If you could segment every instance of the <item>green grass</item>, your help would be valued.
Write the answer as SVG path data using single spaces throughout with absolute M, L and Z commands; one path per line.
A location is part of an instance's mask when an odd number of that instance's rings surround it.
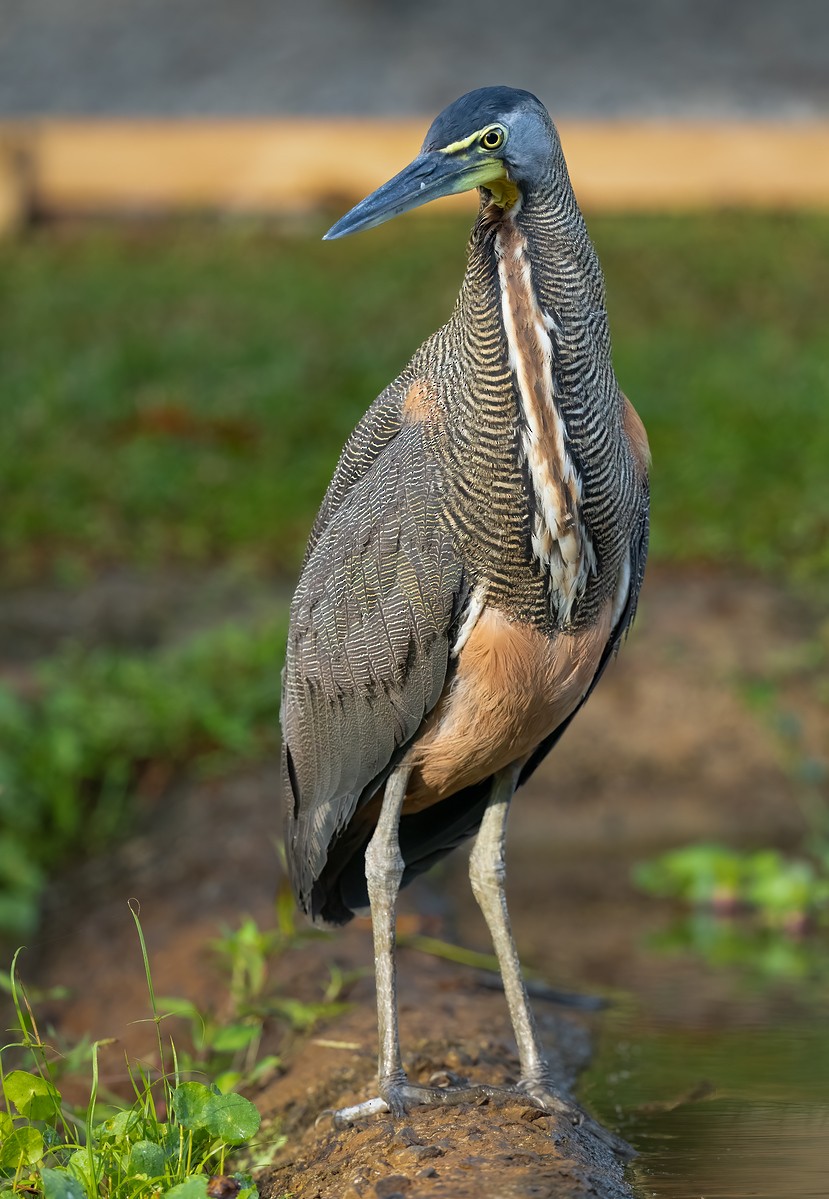
M 219 1190 L 242 1199 L 257 1199 L 259 1193 L 250 1175 L 238 1171 L 267 1167 L 286 1140 L 274 1118 L 262 1129 L 258 1109 L 236 1090 L 259 1085 L 283 1065 L 278 1056 L 259 1052 L 264 1033 L 306 1031 L 346 1009 L 340 998 L 343 987 L 362 971 L 344 973 L 332 964 L 329 981 L 316 1002 L 283 994 L 270 976 L 271 966 L 309 941 L 329 936 L 318 930 L 297 931 L 292 894 L 286 886 L 277 897 L 274 928 L 263 929 L 247 916 L 234 931 L 227 929 L 210 945 L 227 982 L 210 987 L 211 1007 L 206 1009 L 182 998 L 157 998 L 137 902 L 128 903 L 136 927 L 147 986 L 155 1048 L 138 1059 L 124 1058 L 127 1098 L 100 1085 L 99 1050 L 117 1045 L 114 1040 L 53 1045 L 42 1032 L 31 1000 L 18 975 L 16 952 L 8 976 L 0 984 L 10 995 L 16 1018 L 13 1040 L 0 1046 L 0 1196 L 33 1196 L 54 1199 L 209 1199 L 209 1182 L 223 1180 Z M 181 1033 L 183 1017 L 191 1032 L 177 1043 L 169 1031 L 171 1017 Z M 66 1095 L 88 1093 L 88 1101 L 79 1105 Z M 234 1168 L 235 1191 L 224 1178 Z
M 242 224 L 43 234 L 0 248 L 0 380 L 4 417 L 0 454 L 0 568 L 7 579 L 73 578 L 103 563 L 215 562 L 236 559 L 264 569 L 295 570 L 313 514 L 343 440 L 361 412 L 451 308 L 463 268 L 467 223 L 411 219 L 333 245 Z M 607 275 L 617 374 L 649 427 L 653 451 L 654 556 L 662 560 L 700 559 L 755 568 L 810 584 L 829 577 L 829 404 L 829 302 L 829 217 L 730 213 L 688 217 L 603 217 L 589 221 Z
M 0 1196 L 33 1195 L 49 1199 L 206 1199 L 212 1176 L 225 1176 L 234 1153 L 245 1147 L 254 1161 L 266 1162 L 285 1139 L 276 1135 L 264 1155 L 251 1142 L 260 1129 L 260 1115 L 253 1103 L 231 1090 L 242 1078 L 224 1075 L 225 1087 L 217 1085 L 214 1059 L 197 1063 L 205 1082 L 190 1078 L 194 1066 L 161 1028 L 169 1010 L 155 995 L 148 954 L 138 911 L 131 905 L 145 970 L 158 1057 L 154 1065 L 127 1059 L 126 1066 L 133 1094 L 132 1101 L 103 1093 L 99 1083 L 99 1049 L 112 1042 L 94 1042 L 85 1053 L 65 1055 L 42 1038 L 30 1000 L 17 975 L 17 953 L 13 961 L 8 986 L 16 1014 L 18 1040 L 0 1047 Z M 264 934 L 250 921 L 240 930 L 244 941 L 227 937 L 222 948 L 239 975 L 233 1013 L 238 1016 L 238 1000 L 259 1000 L 265 976 L 264 944 L 270 951 L 291 948 L 293 932 Z M 60 1092 L 64 1080 L 86 1084 L 90 1098 L 85 1106 L 72 1105 Z M 250 1175 L 235 1173 L 237 1199 L 257 1199 L 258 1191 Z M 252 960 L 262 981 L 254 993 L 248 975 Z M 232 1024 L 219 1030 L 229 1034 L 249 1025 Z

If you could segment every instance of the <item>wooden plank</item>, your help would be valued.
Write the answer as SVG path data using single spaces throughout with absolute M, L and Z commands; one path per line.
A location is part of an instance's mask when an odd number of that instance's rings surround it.
M 780 208 L 824 208 L 829 206 L 829 122 L 777 123 L 621 123 L 615 124 L 579 123 L 561 126 L 562 141 L 580 201 L 586 208 L 625 210 L 675 210 L 733 206 Z
M 425 128 L 424 120 L 388 121 L 340 119 L 292 120 L 197 121 L 49 120 L 0 126 L 0 137 L 24 147 L 30 175 L 30 198 L 37 211 L 50 215 L 121 214 L 146 211 L 300 212 L 323 206 L 339 209 L 352 204 L 397 171 L 416 154 Z M 578 198 L 588 210 L 663 211 L 728 206 L 823 208 L 829 206 L 829 122 L 770 123 L 602 123 L 566 121 L 559 127 Z M 464 195 L 439 202 L 445 208 L 474 208 L 474 199 Z

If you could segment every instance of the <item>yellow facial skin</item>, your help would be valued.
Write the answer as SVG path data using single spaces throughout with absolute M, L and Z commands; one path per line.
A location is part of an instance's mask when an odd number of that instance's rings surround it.
M 487 188 L 495 204 L 506 210 L 514 206 L 520 194 L 517 186 L 509 176 L 503 161 L 496 154 L 506 142 L 508 131 L 502 124 L 488 125 L 459 141 L 441 148 L 425 149 L 397 175 L 368 196 L 337 222 L 324 236 L 327 241 L 373 227 L 442 196 L 464 192 L 477 187 Z
M 511 180 L 501 159 L 493 156 L 492 151 L 502 147 L 507 137 L 507 131 L 502 125 L 492 125 L 479 130 L 463 139 L 441 148 L 439 153 L 456 156 L 461 160 L 469 160 L 469 169 L 464 171 L 457 190 L 467 190 L 477 186 L 484 186 L 491 192 L 494 201 L 499 207 L 507 209 L 517 201 L 519 194 L 516 184 Z M 492 145 L 487 145 L 487 139 L 491 141 Z

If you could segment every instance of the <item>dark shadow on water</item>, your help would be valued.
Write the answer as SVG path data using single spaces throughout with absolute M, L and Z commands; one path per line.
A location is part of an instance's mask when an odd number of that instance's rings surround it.
M 630 1172 L 643 1197 L 662 1199 L 825 1199 L 829 1194 L 829 1002 L 801 984 L 785 999 L 738 987 L 730 999 L 723 998 L 720 1027 L 709 1015 L 699 1024 L 672 1020 L 670 986 L 666 987 L 664 1012 L 650 995 L 647 1014 L 631 996 L 603 1016 L 598 1053 L 584 1081 L 583 1094 L 596 1111 L 636 1146 L 640 1155 Z M 700 962 L 700 986 L 704 987 L 716 967 Z

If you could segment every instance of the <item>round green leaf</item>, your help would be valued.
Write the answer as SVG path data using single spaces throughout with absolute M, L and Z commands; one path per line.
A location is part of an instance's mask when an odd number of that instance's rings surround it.
M 164 1172 L 166 1155 L 162 1146 L 146 1140 L 135 1142 L 130 1152 L 128 1167 L 128 1176 L 133 1177 L 140 1174 L 148 1179 L 160 1177 Z
M 66 1166 L 66 1172 L 79 1183 L 85 1194 L 92 1195 L 97 1194 L 99 1177 L 103 1174 L 101 1155 L 92 1150 L 88 1146 L 84 1146 L 71 1154 Z
M 0 1169 L 16 1171 L 21 1165 L 32 1165 L 41 1159 L 44 1153 L 44 1144 L 42 1135 L 38 1130 L 30 1126 L 16 1128 L 8 1135 L 3 1137 L 0 1147 Z
M 240 1144 L 252 1138 L 260 1127 L 260 1115 L 254 1104 L 239 1094 L 225 1094 L 212 1097 L 213 1101 L 208 1110 L 208 1116 L 205 1126 L 211 1134 L 230 1144 Z
M 185 1181 L 174 1186 L 164 1193 L 164 1199 L 206 1199 L 208 1179 L 205 1174 L 189 1176 Z
M 60 1105 L 60 1094 L 54 1086 L 39 1075 L 17 1070 L 6 1075 L 3 1086 L 7 1098 L 22 1116 L 35 1120 L 44 1120 L 54 1116 Z
M 173 1096 L 173 1110 L 179 1122 L 186 1128 L 195 1130 L 206 1127 L 207 1112 L 213 1096 L 209 1088 L 203 1084 L 196 1082 L 186 1082 L 179 1085 L 175 1090 Z
M 110 1141 L 119 1141 L 128 1137 L 131 1130 L 139 1122 L 140 1116 L 134 1107 L 120 1111 L 96 1127 L 95 1134 L 97 1142 Z
M 180 1084 L 174 1093 L 173 1105 L 176 1116 L 184 1127 L 195 1130 L 201 1129 L 229 1144 L 239 1144 L 251 1138 L 259 1130 L 260 1116 L 254 1105 L 242 1096 L 231 1094 L 216 1094 L 203 1084 L 192 1082 Z
M 43 1185 L 43 1191 L 44 1199 L 87 1199 L 85 1188 L 78 1177 L 64 1170 L 41 1168 L 40 1173 Z

